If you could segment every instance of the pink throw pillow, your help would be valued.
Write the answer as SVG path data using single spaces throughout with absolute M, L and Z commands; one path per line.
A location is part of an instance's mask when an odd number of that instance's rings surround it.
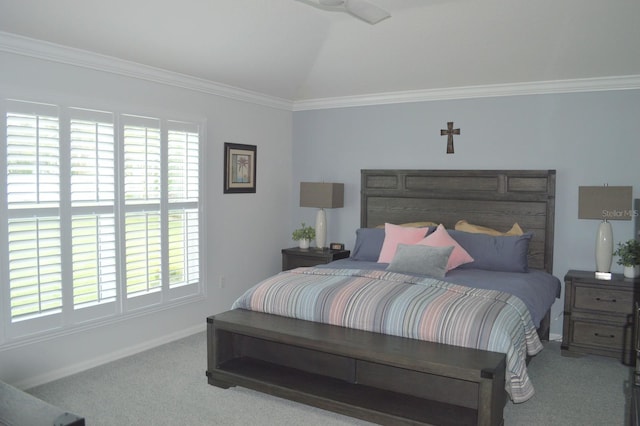
M 404 244 L 413 245 L 422 240 L 428 231 L 428 228 L 421 228 L 403 227 L 398 225 L 394 225 L 389 223 L 385 223 L 385 237 L 380 254 L 378 259 L 378 263 L 390 263 L 395 254 L 398 244 Z
M 448 233 L 441 223 L 434 232 L 417 243 L 419 244 L 437 247 L 449 246 L 453 246 L 454 248 L 449 258 L 447 265 L 447 271 L 454 269 L 463 264 L 473 262 L 474 260 L 465 249 L 460 246 Z

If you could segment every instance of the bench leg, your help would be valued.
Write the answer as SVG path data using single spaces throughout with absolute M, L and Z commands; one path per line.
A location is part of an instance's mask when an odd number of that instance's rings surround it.
M 479 382 L 478 405 L 478 426 L 485 426 L 504 425 L 503 413 L 506 402 L 506 392 L 504 388 L 504 379 L 500 380 L 500 376 L 496 377 L 484 378 Z

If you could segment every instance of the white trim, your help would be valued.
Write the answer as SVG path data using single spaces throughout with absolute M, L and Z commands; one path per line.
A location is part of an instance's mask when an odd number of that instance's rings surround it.
M 266 95 L 252 91 L 170 71 L 84 50 L 42 41 L 0 31 L 0 51 L 76 66 L 149 81 L 214 95 L 288 111 L 292 111 L 292 102 L 285 99 Z
M 555 341 L 562 342 L 563 338 L 562 334 L 552 333 L 550 333 L 549 340 L 551 341 Z
M 0 51 L 107 72 L 223 97 L 288 111 L 297 111 L 431 101 L 511 96 L 640 89 L 640 75 L 619 76 L 487 85 L 391 92 L 362 95 L 314 99 L 293 101 L 170 71 L 87 51 L 33 39 L 0 31 Z
M 173 333 L 150 340 L 122 349 L 85 361 L 24 380 L 14 384 L 15 387 L 21 389 L 27 389 L 56 380 L 127 357 L 192 335 L 206 330 L 206 324 L 204 323 L 195 325 Z
M 627 76 L 577 79 L 566 80 L 474 86 L 382 93 L 376 94 L 315 99 L 299 101 L 294 101 L 293 111 L 378 105 L 417 102 L 511 96 L 603 91 L 640 89 L 640 75 Z

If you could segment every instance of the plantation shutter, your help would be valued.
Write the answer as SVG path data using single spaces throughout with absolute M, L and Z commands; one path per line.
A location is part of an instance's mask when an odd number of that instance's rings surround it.
M 198 208 L 199 186 L 199 136 L 197 127 L 183 123 L 170 122 L 168 134 L 168 195 L 169 213 L 168 223 L 170 287 L 174 288 L 199 282 L 199 221 Z
M 159 292 L 162 288 L 162 233 L 160 209 L 161 193 L 161 151 L 160 124 L 158 120 L 130 116 L 125 118 L 123 133 L 124 167 L 125 234 L 126 274 L 126 293 L 128 297 L 139 296 Z
M 8 159 L 0 164 L 0 181 L 7 186 L 0 196 L 0 315 L 4 324 L 0 330 L 0 346 L 5 340 L 53 332 L 101 320 L 106 321 L 144 309 L 162 309 L 174 302 L 203 298 L 200 267 L 200 222 L 202 218 L 200 198 L 200 128 L 198 124 L 18 101 L 2 100 L 0 134 L 5 140 L 0 146 L 0 154 Z
M 72 109 L 70 115 L 70 183 L 73 291 L 73 304 L 75 309 L 86 308 L 115 301 L 117 296 L 115 201 L 115 140 L 112 114 L 76 109 Z
M 8 223 L 7 231 L 8 253 L 9 305 L 11 323 L 42 316 L 60 313 L 63 303 L 61 270 L 61 247 L 59 210 L 60 196 L 60 159 L 58 111 L 55 106 L 7 101 L 8 110 L 6 114 L 7 188 L 6 192 Z

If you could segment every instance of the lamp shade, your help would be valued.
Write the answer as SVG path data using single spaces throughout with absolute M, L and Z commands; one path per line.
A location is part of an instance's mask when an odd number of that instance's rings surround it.
M 341 208 L 344 204 L 344 184 L 340 183 L 323 183 L 301 182 L 300 185 L 300 207 L 331 208 Z
M 585 219 L 616 220 L 631 220 L 633 214 L 631 209 L 632 199 L 632 186 L 579 186 L 579 196 L 578 219 Z

